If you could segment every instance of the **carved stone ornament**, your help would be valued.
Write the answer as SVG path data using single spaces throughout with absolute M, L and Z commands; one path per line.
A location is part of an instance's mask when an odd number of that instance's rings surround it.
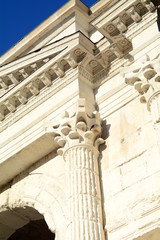
M 68 112 L 65 112 L 64 116 L 62 117 L 61 122 L 59 125 L 53 125 L 50 129 L 55 135 L 54 139 L 60 147 L 57 151 L 58 155 L 63 155 L 67 149 L 79 144 L 84 145 L 84 144 L 91 148 L 98 150 L 99 145 L 103 143 L 105 141 L 100 137 L 101 131 L 101 122 L 100 117 L 98 112 L 93 113 L 93 117 L 88 116 L 86 109 L 85 99 L 79 99 L 77 105 L 77 111 L 75 115 L 71 118 L 69 116 Z
M 66 163 L 67 189 L 68 217 L 67 240 L 77 240 L 81 239 L 104 240 L 104 235 L 102 215 L 101 196 L 98 165 L 98 146 L 105 141 L 100 137 L 101 131 L 101 122 L 98 112 L 94 113 L 92 117 L 88 116 L 86 108 L 85 99 L 79 99 L 78 101 L 76 114 L 71 119 L 66 112 L 60 124 L 53 127 L 52 129 L 55 136 L 55 140 L 60 147 L 58 150 L 58 154 L 62 155 Z
M 125 79 L 125 83 L 131 85 L 133 85 L 140 95 L 140 102 L 143 103 L 147 103 L 147 109 L 152 112 L 153 122 L 156 123 L 160 122 L 160 53 L 156 58 L 152 60 L 151 60 L 147 55 L 145 60 L 144 60 L 139 64 L 134 66 L 130 66 L 122 69 L 121 72 L 122 77 Z
M 64 53 L 63 59 L 61 58 L 55 62 L 54 61 L 55 54 L 50 57 L 45 58 L 34 63 L 26 66 L 24 62 L 24 67 L 20 69 L 16 69 L 12 72 L 8 69 L 5 71 L 0 72 L 0 98 L 1 96 L 0 105 L 0 121 L 3 121 L 9 114 L 14 112 L 23 105 L 27 104 L 31 98 L 33 98 L 41 93 L 45 88 L 49 88 L 54 84 L 57 79 L 65 77 L 66 71 L 70 68 L 77 68 L 78 63 L 82 61 L 86 54 L 81 48 L 78 48 L 66 54 Z M 15 101 L 10 104 L 11 100 L 7 98 L 10 93 L 10 98 L 14 97 Z

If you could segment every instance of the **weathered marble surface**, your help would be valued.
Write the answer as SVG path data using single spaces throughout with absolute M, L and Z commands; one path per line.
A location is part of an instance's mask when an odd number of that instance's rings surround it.
M 138 0 L 104 1 L 99 1 L 89 9 L 80 0 L 71 0 L 21 41 L 12 49 L 1 57 L 0 62 L 0 173 L 0 240 L 7 240 L 16 230 L 26 225 L 29 221 L 38 220 L 43 216 L 50 230 L 56 234 L 56 239 L 88 240 L 160 240 L 160 115 L 159 111 L 160 85 L 160 34 L 157 27 L 155 6 L 149 1 Z M 95 147 L 95 141 L 101 137 L 104 143 L 99 147 Z

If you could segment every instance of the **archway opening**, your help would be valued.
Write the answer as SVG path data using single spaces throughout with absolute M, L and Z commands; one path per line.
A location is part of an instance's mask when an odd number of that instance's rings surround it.
M 43 218 L 39 220 L 31 221 L 27 224 L 21 228 L 17 230 L 16 231 L 12 236 L 7 239 L 9 240 L 43 240 L 54 240 L 56 235 L 50 232 L 46 223 Z
M 3 240 L 37 240 L 55 240 L 55 234 L 50 231 L 48 226 L 43 216 L 38 211 L 31 207 L 26 206 L 28 207 L 22 207 L 11 209 L 5 208 L 3 212 L 2 210 L 0 213 L 0 239 Z

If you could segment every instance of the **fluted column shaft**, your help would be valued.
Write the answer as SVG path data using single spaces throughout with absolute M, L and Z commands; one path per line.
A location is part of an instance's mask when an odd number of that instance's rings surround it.
M 66 163 L 67 189 L 68 224 L 67 231 L 67 240 L 104 240 L 104 235 L 102 213 L 101 195 L 98 164 L 99 145 L 104 143 L 104 141 L 101 137 L 101 121 L 99 113 L 95 111 L 92 115 L 88 110 L 85 99 L 78 99 L 77 104 L 77 109 L 75 113 L 71 118 L 67 112 L 66 112 L 59 125 L 52 126 L 55 137 L 54 140 L 59 147 L 56 152 L 63 157 Z
M 98 161 L 98 150 L 94 147 L 92 147 L 86 144 L 78 144 L 67 149 L 64 154 L 64 158 L 66 162 L 68 187 L 67 185 L 68 192 L 67 196 L 68 204 L 68 209 L 69 223 L 67 236 L 67 240 L 77 240 L 81 239 L 94 240 L 100 240 L 104 239 L 103 227 L 102 220 L 102 215 L 101 196 L 99 178 Z

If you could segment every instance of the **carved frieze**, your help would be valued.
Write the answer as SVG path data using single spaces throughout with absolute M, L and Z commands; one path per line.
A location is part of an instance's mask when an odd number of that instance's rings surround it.
M 33 73 L 36 71 L 45 64 L 49 61 L 49 58 L 47 58 L 30 65 L 26 66 L 25 67 L 21 69 L 17 69 L 16 71 L 9 73 L 6 75 L 4 75 L 0 76 L 1 82 L 1 88 L 4 88 L 6 91 L 8 88 L 12 88 L 19 83 L 23 81 Z
M 88 80 L 92 84 L 96 83 L 103 78 L 107 76 L 109 70 L 114 71 L 116 61 L 118 68 L 122 58 L 130 52 L 132 48 L 131 38 L 129 36 L 130 27 L 136 26 L 149 14 L 155 10 L 154 4 L 147 0 L 133 0 L 127 2 L 123 0 L 121 3 L 113 4 L 109 10 L 103 12 L 90 23 L 106 37 L 105 42 L 104 39 L 96 44 L 94 44 L 79 33 L 75 36 L 75 40 L 78 34 L 80 39 L 84 39 L 81 44 L 78 43 L 72 47 L 65 44 L 60 48 L 57 43 L 54 43 L 57 49 L 56 51 L 52 45 L 48 46 L 36 53 L 30 53 L 36 61 L 26 59 L 23 64 L 23 60 L 19 59 L 14 67 L 14 62 L 7 64 L 12 67 L 2 66 L 0 70 L 0 93 L 1 97 L 0 104 L 0 121 L 4 120 L 9 114 L 14 112 L 21 106 L 27 103 L 32 98 L 38 95 L 46 88 L 50 87 L 56 79 L 63 78 L 69 69 L 73 69 L 79 66 L 79 73 Z M 14 98 L 14 102 L 9 100 Z M 104 41 L 105 47 L 102 46 Z M 84 42 L 87 42 L 86 47 Z M 74 39 L 74 36 L 70 37 Z
M 139 25 L 146 17 L 146 21 L 155 10 L 155 6 L 154 5 L 151 1 L 146 0 L 137 0 L 127 1 L 127 2 L 124 0 L 114 5 L 114 3 L 111 8 L 107 11 L 102 12 L 102 14 L 92 21 L 92 25 L 105 36 L 109 43 L 108 47 L 105 51 L 107 50 L 110 51 L 113 59 L 116 58 L 118 59 L 123 57 L 125 55 L 132 50 L 132 38 L 131 34 L 133 34 L 133 32 L 137 33 L 137 25 Z M 101 58 L 102 66 L 104 63 L 107 67 L 110 63 L 110 62 L 107 58 Z M 130 29 L 132 29 L 131 31 L 130 33 Z
M 140 22 L 145 15 L 151 12 L 154 12 L 156 8 L 152 2 L 148 0 L 134 0 L 126 2 L 127 1 L 123 0 L 120 2 L 112 6 L 109 11 L 102 13 L 97 19 L 93 20 L 92 24 L 98 29 L 103 32 L 103 34 L 107 33 L 106 37 L 110 40 L 114 42 L 114 37 L 126 32 L 129 28 L 129 27 L 135 23 L 136 23 Z
M 62 78 L 70 67 L 75 68 L 81 60 L 82 61 L 86 54 L 84 51 L 79 48 L 65 56 L 63 60 L 61 59 L 48 67 L 45 65 L 53 59 L 46 58 L 40 62 L 38 62 L 30 65 L 24 68 L 0 77 L 0 85 L 8 94 L 12 88 L 14 93 L 10 94 L 9 100 L 4 94 L 3 90 L 0 103 L 0 121 L 4 120 L 7 115 L 11 112 L 12 114 L 20 106 L 27 103 L 30 98 L 37 95 L 46 87 L 50 87 L 57 78 Z M 23 87 L 18 90 L 14 89 L 15 86 L 22 82 L 24 82 Z M 41 68 L 46 66 L 46 69 L 40 75 L 38 72 Z M 15 98 L 14 102 L 17 102 L 17 104 L 10 104 L 10 99 Z M 28 78 L 32 79 L 27 84 L 27 81 L 25 85 L 25 79 L 27 80 Z M 32 76 L 33 72 L 34 74 L 33 79 Z M 36 72 L 37 72 L 37 76 L 35 77 Z

